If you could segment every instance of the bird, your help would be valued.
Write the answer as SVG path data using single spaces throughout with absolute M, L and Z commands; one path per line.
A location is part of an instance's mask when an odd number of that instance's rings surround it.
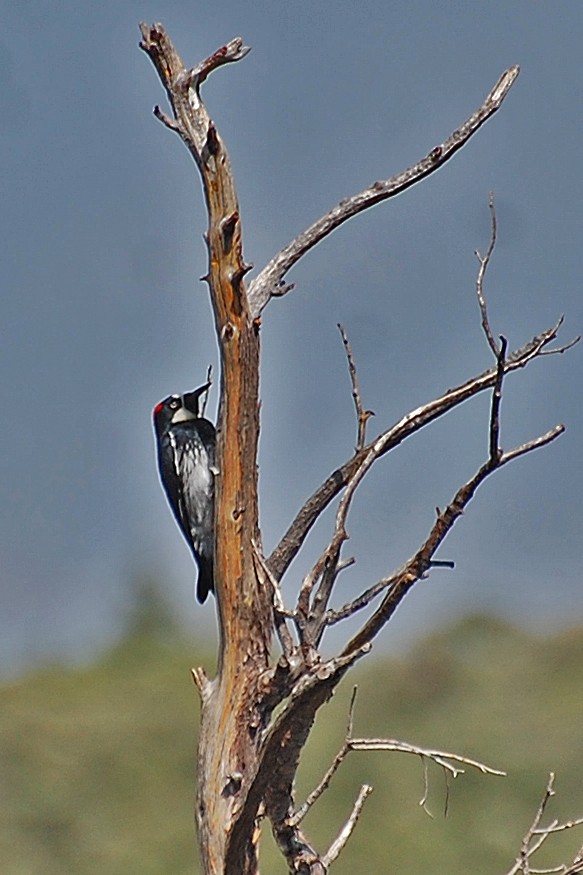
M 197 596 L 199 603 L 204 603 L 209 592 L 214 592 L 214 480 L 217 470 L 215 466 L 216 432 L 213 423 L 199 415 L 199 397 L 209 389 L 210 382 L 193 391 L 180 395 L 170 395 L 155 406 L 153 413 L 153 420 L 156 439 L 158 466 L 161 482 L 176 521 L 191 549 L 198 568 Z

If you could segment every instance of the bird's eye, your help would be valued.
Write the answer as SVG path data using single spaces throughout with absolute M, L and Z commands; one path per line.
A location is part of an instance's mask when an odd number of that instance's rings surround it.
M 180 406 L 180 401 L 179 397 L 175 396 L 173 396 L 169 403 L 169 407 L 173 410 L 177 410 Z

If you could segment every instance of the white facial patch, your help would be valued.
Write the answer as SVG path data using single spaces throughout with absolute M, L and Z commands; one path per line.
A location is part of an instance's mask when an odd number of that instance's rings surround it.
M 196 416 L 189 410 L 186 407 L 182 406 L 174 413 L 171 420 L 172 424 L 176 424 L 189 421 L 196 419 Z

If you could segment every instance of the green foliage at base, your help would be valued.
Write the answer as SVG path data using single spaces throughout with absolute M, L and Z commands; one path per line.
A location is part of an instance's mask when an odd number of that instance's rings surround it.
M 375 786 L 354 834 L 334 869 L 338 874 L 358 872 L 459 875 L 507 872 L 540 800 L 550 769 L 558 773 L 551 815 L 566 818 L 583 814 L 583 630 L 574 630 L 543 639 L 484 617 L 473 617 L 423 641 L 402 659 L 372 657 L 346 680 L 320 718 L 308 746 L 297 784 L 299 801 L 317 783 L 343 741 L 352 683 L 359 683 L 354 732 L 358 736 L 385 736 L 465 754 L 508 771 L 506 779 L 467 771 L 448 785 L 438 767 L 429 765 L 428 814 L 418 803 L 424 793 L 423 764 L 415 757 L 394 753 L 351 753 L 304 825 L 317 848 L 326 849 L 347 817 L 362 782 Z M 0 871 L 5 875 L 90 875 L 180 875 L 197 871 L 193 824 L 194 779 L 198 699 L 190 677 L 190 666 L 201 663 L 212 668 L 212 658 L 197 645 L 184 640 L 169 622 L 152 622 L 152 611 L 137 618 L 125 641 L 97 663 L 85 669 L 47 669 L 0 687 Z M 583 835 L 564 834 L 548 841 L 548 852 L 537 860 L 539 868 L 568 860 L 583 841 Z M 262 872 L 284 873 L 286 868 L 266 835 Z

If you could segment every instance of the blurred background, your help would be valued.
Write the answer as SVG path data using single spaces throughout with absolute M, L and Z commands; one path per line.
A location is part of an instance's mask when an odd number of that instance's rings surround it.
M 246 259 L 260 269 L 272 255 L 338 200 L 409 166 L 427 153 L 477 108 L 505 68 L 519 62 L 522 73 L 500 112 L 437 175 L 349 223 L 307 256 L 289 277 L 297 289 L 265 311 L 262 330 L 261 518 L 266 552 L 274 546 L 304 499 L 354 450 L 355 424 L 345 358 L 335 323 L 342 321 L 352 342 L 372 436 L 409 411 L 492 364 L 475 303 L 476 248 L 485 251 L 489 236 L 488 192 L 495 191 L 500 237 L 486 283 L 492 326 L 516 347 L 566 314 L 564 342 L 582 331 L 582 220 L 581 128 L 583 8 L 576 4 L 429 2 L 193 2 L 110 0 L 99 2 L 24 3 L 0 2 L 1 228 L 3 275 L 1 330 L 0 662 L 8 737 L 31 751 L 30 740 L 46 735 L 39 760 L 9 756 L 22 800 L 11 807 L 27 848 L 39 834 L 51 850 L 12 865 L 11 872 L 87 871 L 62 849 L 83 843 L 57 802 L 77 813 L 84 801 L 67 795 L 84 784 L 111 797 L 88 775 L 71 781 L 80 726 L 92 732 L 94 703 L 106 727 L 96 743 L 95 774 L 107 775 L 107 756 L 121 795 L 133 793 L 119 766 L 120 719 L 132 748 L 138 723 L 158 756 L 160 742 L 174 748 L 176 727 L 168 712 L 184 706 L 188 726 L 196 716 L 183 666 L 213 660 L 214 603 L 194 604 L 194 564 L 166 506 L 155 468 L 151 410 L 161 397 L 199 385 L 217 354 L 206 286 L 197 280 L 206 270 L 204 206 L 195 167 L 180 141 L 153 118 L 152 105 L 165 102 L 157 76 L 138 46 L 138 20 L 162 20 L 187 63 L 193 64 L 239 33 L 254 50 L 243 62 L 215 73 L 205 85 L 204 97 L 231 153 L 241 205 Z M 506 634 L 515 644 L 498 648 L 525 670 L 500 707 L 521 739 L 540 731 L 533 761 L 541 766 L 526 788 L 531 811 L 546 781 L 544 749 L 557 766 L 548 731 L 559 672 L 519 711 L 542 641 L 556 641 L 567 703 L 577 711 L 580 676 L 582 469 L 581 348 L 546 359 L 506 380 L 501 443 L 508 449 L 564 420 L 568 430 L 555 444 L 505 468 L 483 486 L 439 554 L 456 562 L 455 571 L 436 571 L 407 598 L 376 648 L 391 680 L 405 678 L 386 706 L 397 714 L 409 671 L 453 622 L 465 643 L 459 659 L 483 670 Z M 342 576 L 337 599 L 343 601 L 405 560 L 425 537 L 435 513 L 486 458 L 488 398 L 468 403 L 382 460 L 354 503 L 348 547 L 358 562 Z M 333 524 L 328 513 L 285 579 L 284 594 L 290 599 Z M 106 860 L 109 872 L 179 872 L 170 835 L 164 864 Z M 171 653 L 155 680 L 134 672 L 149 663 L 137 642 L 153 638 Z M 184 793 L 191 794 L 192 740 L 182 734 Z M 441 744 L 453 746 L 464 719 L 454 708 Z M 91 825 L 113 846 L 112 822 L 92 813 Z M 446 710 L 447 669 L 436 669 L 439 707 Z M 159 814 L 156 776 L 149 790 L 135 790 Z M 137 695 L 135 714 L 127 696 L 136 684 L 142 695 L 153 686 L 162 699 Z M 425 714 L 424 698 L 412 691 L 411 714 Z M 463 690 L 483 690 L 470 671 Z M 470 695 L 468 720 L 482 724 Z M 417 743 L 441 743 L 428 729 Z M 380 733 L 402 731 L 386 719 Z M 462 620 L 484 612 L 498 620 Z M 170 691 L 179 664 L 178 699 Z M 462 744 L 475 747 L 471 730 Z M 208 411 L 215 415 L 216 387 Z
M 374 789 L 353 835 L 334 868 L 341 875 L 366 870 L 377 873 L 396 872 L 490 875 L 508 873 L 542 796 L 551 769 L 556 772 L 555 791 L 543 824 L 556 817 L 565 821 L 583 813 L 583 748 L 581 744 L 583 667 L 583 630 L 569 630 L 543 637 L 476 614 L 424 637 L 398 656 L 377 654 L 343 681 L 331 703 L 321 712 L 302 758 L 296 789 L 298 804 L 316 786 L 343 743 L 353 682 L 358 684 L 353 729 L 355 736 L 392 737 L 425 747 L 461 753 L 508 772 L 506 777 L 487 776 L 468 768 L 453 781 L 432 764 L 427 766 L 427 802 L 421 805 L 426 789 L 423 763 L 416 757 L 398 753 L 358 752 L 350 754 L 306 820 L 305 832 L 321 853 L 327 849 L 349 815 L 361 784 L 370 783 Z M 42 669 L 0 686 L 0 855 L 3 875 L 46 875 L 106 873 L 117 875 L 184 875 L 198 871 L 193 829 L 195 752 L 198 700 L 188 669 L 193 664 L 213 665 L 213 651 L 182 636 L 153 589 L 145 588 L 122 641 L 87 667 Z M 580 829 L 555 835 L 532 861 L 533 871 L 555 871 L 551 867 L 571 861 L 582 840 Z M 274 847 L 267 824 L 262 836 L 261 871 L 284 874 L 288 868 Z

